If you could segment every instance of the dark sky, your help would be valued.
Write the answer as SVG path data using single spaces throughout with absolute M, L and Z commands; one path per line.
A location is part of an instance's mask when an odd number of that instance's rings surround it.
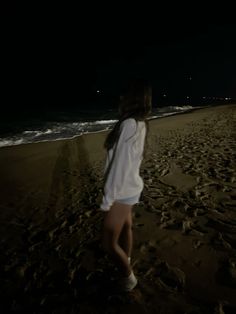
M 126 43 L 118 49 L 115 45 L 111 54 L 113 57 L 106 59 L 98 66 L 98 82 L 101 82 L 101 86 L 112 88 L 115 80 L 117 82 L 124 81 L 124 77 L 131 77 L 134 75 L 146 77 L 152 81 L 154 90 L 161 93 L 171 94 L 175 95 L 188 93 L 191 84 L 192 92 L 198 95 L 208 95 L 225 96 L 230 95 L 236 97 L 236 29 L 234 25 L 219 25 L 215 24 L 211 25 L 207 24 L 202 26 L 186 25 L 176 26 L 176 27 L 158 30 L 147 42 L 141 45 L 139 40 L 130 43 Z M 188 80 L 191 76 L 191 82 Z
M 236 97 L 236 28 L 234 23 L 195 23 L 188 20 L 179 23 L 176 19 L 171 23 L 157 22 L 155 27 L 147 25 L 143 26 L 132 25 L 132 27 L 118 27 L 109 29 L 109 25 L 95 26 L 90 30 L 80 24 L 77 30 L 74 26 L 68 27 L 55 23 L 45 29 L 43 22 L 35 27 L 31 27 L 31 23 L 25 23 L 24 27 L 17 27 L 16 22 L 11 26 L 9 20 L 4 26 L 6 30 L 4 47 L 3 68 L 4 88 L 8 104 L 17 102 L 29 108 L 34 106 L 59 107 L 88 106 L 97 101 L 106 104 L 119 94 L 122 87 L 130 78 L 141 77 L 148 79 L 153 87 L 154 100 L 157 104 L 164 93 L 174 101 L 189 94 L 193 97 L 211 96 L 226 97 Z M 97 90 L 102 91 L 98 95 Z
M 110 62 L 105 62 L 98 67 L 98 75 L 99 81 L 103 82 L 105 87 L 109 80 L 108 78 L 115 73 L 115 76 L 118 81 L 123 79 L 124 76 L 140 75 L 149 78 L 153 81 L 153 85 L 158 89 L 175 93 L 180 89 L 180 92 L 184 91 L 188 84 L 188 78 L 192 78 L 191 82 L 194 87 L 198 89 L 200 93 L 214 94 L 219 95 L 233 92 L 232 85 L 235 78 L 235 38 L 231 29 L 227 27 L 209 27 L 203 32 L 189 34 L 185 37 L 178 34 L 174 37 L 166 33 L 166 36 L 169 37 L 169 41 L 154 39 L 152 43 L 144 45 L 140 50 L 138 44 L 132 47 L 128 47 L 122 58 L 122 52 L 114 57 Z

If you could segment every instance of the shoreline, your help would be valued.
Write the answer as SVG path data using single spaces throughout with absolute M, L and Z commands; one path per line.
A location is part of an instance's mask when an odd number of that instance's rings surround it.
M 0 146 L 0 151 L 2 148 L 9 147 L 19 146 L 21 145 L 36 144 L 41 143 L 58 141 L 71 140 L 75 139 L 80 136 L 90 134 L 94 134 L 102 132 L 108 132 L 108 130 L 104 129 L 105 130 L 101 130 L 92 132 L 87 132 L 70 137 L 54 139 L 43 140 L 25 143 L 14 144 L 12 145 Z M 208 108 L 212 108 L 220 106 L 228 106 L 228 104 L 220 105 L 219 105 L 213 104 L 215 105 L 211 105 L 204 107 L 198 108 L 194 108 L 188 109 L 182 112 L 171 113 L 168 115 L 160 117 L 151 117 L 148 119 L 149 121 L 161 119 L 173 116 L 180 115 L 193 112 L 196 110 L 206 109 Z

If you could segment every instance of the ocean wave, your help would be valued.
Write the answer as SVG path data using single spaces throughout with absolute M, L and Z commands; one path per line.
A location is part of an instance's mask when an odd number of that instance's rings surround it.
M 22 144 L 39 142 L 60 140 L 63 139 L 70 139 L 80 135 L 90 133 L 94 133 L 108 130 L 118 121 L 114 119 L 105 120 L 101 119 L 102 120 L 90 121 L 84 121 L 62 122 L 56 122 L 46 123 L 40 130 L 38 127 L 35 129 L 30 129 L 28 128 L 22 132 L 4 138 L 0 138 L 0 147 L 18 145 Z M 170 107 L 159 108 L 155 108 L 149 118 L 150 120 L 152 119 L 164 117 L 176 114 L 193 109 L 192 106 L 168 106 Z M 193 107 L 195 108 L 200 108 L 202 107 Z
M 24 139 L 22 138 L 16 140 L 14 139 L 1 139 L 0 137 L 0 147 L 10 146 L 23 144 L 24 143 Z
M 157 112 L 164 113 L 170 112 L 183 111 L 189 110 L 195 108 L 197 108 L 190 105 L 186 105 L 184 106 L 170 106 L 158 108 L 155 109 Z

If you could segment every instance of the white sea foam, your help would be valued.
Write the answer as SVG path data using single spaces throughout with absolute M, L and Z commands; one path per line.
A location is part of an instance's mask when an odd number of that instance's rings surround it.
M 169 106 L 160 108 L 156 108 L 157 112 L 164 113 L 169 112 L 182 111 L 189 110 L 195 108 L 197 108 L 189 105 L 184 105 L 186 106 Z
M 4 139 L 0 138 L 0 147 L 11 146 L 15 145 L 19 145 L 23 143 L 24 143 L 24 139 L 20 138 L 22 139 L 13 140 L 15 139 Z
M 74 138 L 83 134 L 92 133 L 96 133 L 105 131 L 111 128 L 118 120 L 112 119 L 106 120 L 102 120 L 90 121 L 58 122 L 54 122 L 48 123 L 41 129 L 38 127 L 35 129 L 30 130 L 29 128 L 22 132 L 9 137 L 0 138 L 0 147 L 16 145 L 31 143 L 36 143 L 40 142 L 61 140 L 66 139 L 70 139 Z M 170 106 L 163 108 L 154 108 L 152 116 L 148 119 L 153 119 L 172 115 L 180 113 L 195 108 L 200 108 L 202 107 L 182 106 Z

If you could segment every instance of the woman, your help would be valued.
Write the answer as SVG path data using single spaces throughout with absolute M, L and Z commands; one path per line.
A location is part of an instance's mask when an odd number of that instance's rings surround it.
M 117 123 L 107 137 L 104 145 L 108 153 L 105 168 L 105 179 L 103 200 L 100 209 L 105 212 L 102 241 L 104 249 L 114 258 L 121 272 L 122 277 L 119 282 L 120 287 L 125 291 L 130 291 L 137 285 L 137 280 L 132 270 L 130 263 L 133 237 L 132 236 L 132 208 L 134 204 L 138 203 L 143 187 L 143 181 L 139 174 L 140 165 L 142 160 L 147 130 L 147 117 L 151 110 L 151 88 L 143 82 L 139 80 L 132 83 L 127 91 L 121 100 L 119 111 L 120 117 Z

